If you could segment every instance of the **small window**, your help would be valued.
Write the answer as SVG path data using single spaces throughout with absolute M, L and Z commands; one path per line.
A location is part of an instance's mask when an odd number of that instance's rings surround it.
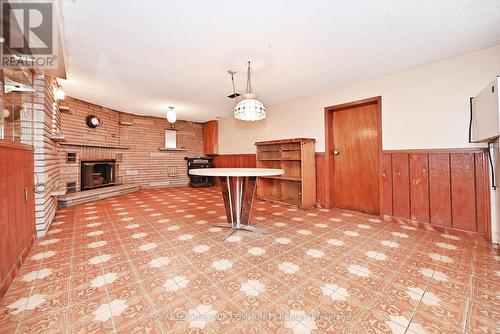
M 165 130 L 165 148 L 177 148 L 177 131 L 175 130 Z
M 67 163 L 75 163 L 76 161 L 76 153 L 74 153 L 68 152 L 67 155 Z

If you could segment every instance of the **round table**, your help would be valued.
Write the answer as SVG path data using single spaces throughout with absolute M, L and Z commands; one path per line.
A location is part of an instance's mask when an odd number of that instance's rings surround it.
M 217 224 L 214 226 L 230 228 L 229 232 L 225 235 L 224 240 L 237 230 L 243 230 L 261 233 L 266 233 L 266 229 L 254 227 L 249 225 L 250 216 L 255 190 L 257 177 L 272 176 L 278 176 L 284 174 L 283 169 L 255 168 L 202 168 L 200 169 L 190 169 L 189 174 L 193 175 L 219 177 L 221 184 L 222 192 L 228 224 Z

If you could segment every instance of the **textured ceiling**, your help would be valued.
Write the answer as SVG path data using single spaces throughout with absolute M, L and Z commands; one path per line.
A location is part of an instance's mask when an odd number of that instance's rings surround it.
M 127 112 L 164 117 L 169 105 L 175 106 L 180 119 L 202 121 L 231 115 L 235 101 L 225 97 L 233 91 L 227 69 L 237 69 L 236 82 L 238 92 L 244 91 L 246 61 L 251 60 L 253 65 L 253 88 L 262 102 L 269 106 L 460 54 L 500 43 L 500 0 L 468 1 L 447 0 L 431 1 L 390 0 L 378 1 L 313 1 L 297 0 L 211 1 L 193 0 L 189 1 L 65 0 L 63 5 L 68 73 L 68 80 L 61 82 L 68 95 Z

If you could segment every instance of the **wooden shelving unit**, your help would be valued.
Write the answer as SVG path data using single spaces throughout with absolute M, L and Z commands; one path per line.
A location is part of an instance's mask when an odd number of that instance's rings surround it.
M 286 172 L 282 176 L 258 177 L 257 192 L 258 198 L 297 206 L 303 208 L 310 208 L 316 206 L 316 177 L 315 154 L 315 140 L 310 138 L 296 138 L 291 139 L 259 142 L 255 143 L 257 147 L 257 168 L 277 168 L 282 169 Z

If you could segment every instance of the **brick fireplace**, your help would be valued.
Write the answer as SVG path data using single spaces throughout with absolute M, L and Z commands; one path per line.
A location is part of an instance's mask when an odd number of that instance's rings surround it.
M 169 124 L 164 118 L 134 115 L 110 109 L 70 97 L 66 97 L 62 102 L 65 107 L 60 113 L 61 132 L 64 137 L 64 141 L 59 143 L 58 155 L 59 167 L 59 184 L 66 189 L 68 193 L 99 188 L 105 188 L 105 185 L 129 185 L 134 184 L 146 188 L 178 186 L 184 186 L 188 184 L 187 166 L 184 157 L 189 156 L 199 156 L 203 154 L 203 135 L 202 124 L 193 122 L 178 121 L 173 125 Z M 177 143 L 178 149 L 171 150 L 165 149 L 165 129 L 177 129 Z M 91 128 L 86 125 L 86 119 L 89 114 L 95 115 L 101 120 L 101 124 L 96 128 Z M 98 168 L 86 176 L 84 163 L 94 163 L 93 168 Z M 114 163 L 114 167 L 109 167 L 105 173 L 100 166 L 103 162 Z M 90 187 L 84 184 L 85 180 L 89 180 Z M 112 179 L 108 180 L 105 177 L 113 175 Z M 97 179 L 91 179 L 90 174 Z
M 116 173 L 115 170 L 115 160 L 93 160 L 89 161 L 81 161 L 81 191 L 105 187 L 108 186 L 116 185 L 115 178 Z

